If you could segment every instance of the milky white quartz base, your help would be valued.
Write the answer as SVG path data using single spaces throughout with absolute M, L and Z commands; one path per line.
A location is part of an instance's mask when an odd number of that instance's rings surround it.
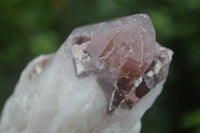
M 21 76 L 13 94 L 6 103 L 2 115 L 0 125 L 0 133 L 139 133 L 141 128 L 140 120 L 145 112 L 152 104 L 161 91 L 163 82 L 159 84 L 136 104 L 131 110 L 118 108 L 111 114 L 106 114 L 107 106 L 107 102 L 104 94 L 102 90 L 99 86 L 94 76 L 91 75 L 87 77 L 81 78 L 76 77 L 71 51 L 70 52 L 71 47 L 69 44 L 68 39 L 63 46 L 53 55 L 50 55 L 51 59 L 43 69 L 39 70 L 39 73 L 31 79 L 29 77 L 33 67 L 49 56 L 41 56 L 32 61 L 24 70 Z

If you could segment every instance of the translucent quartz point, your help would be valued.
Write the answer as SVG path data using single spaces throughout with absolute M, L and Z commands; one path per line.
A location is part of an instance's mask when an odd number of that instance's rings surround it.
M 153 27 L 152 23 L 150 19 L 147 15 L 143 14 L 139 14 L 137 15 L 129 16 L 97 24 L 76 29 L 71 36 L 75 35 L 72 48 L 72 51 L 78 76 L 92 74 L 96 76 L 102 89 L 104 89 L 106 95 L 109 102 L 108 107 L 108 111 L 111 112 L 118 106 L 131 108 L 141 98 L 153 88 L 154 88 L 157 83 L 161 81 L 160 76 L 163 80 L 167 77 L 168 66 L 165 70 L 161 70 L 170 64 L 172 52 L 168 49 L 161 47 L 156 41 L 155 31 Z M 162 61 L 161 58 L 165 53 L 166 55 L 163 60 L 167 60 L 166 62 Z
M 100 59 L 105 60 L 109 67 L 111 67 L 117 73 L 117 77 L 120 78 L 124 77 L 124 76 L 136 79 L 141 76 L 148 67 L 153 60 L 158 54 L 158 49 L 156 45 L 155 32 L 152 24 L 150 19 L 147 15 L 143 15 L 139 14 L 141 15 L 136 15 L 115 20 L 103 23 L 91 38 L 91 40 L 88 44 L 85 50 L 89 55 L 92 59 L 96 59 L 96 60 Z

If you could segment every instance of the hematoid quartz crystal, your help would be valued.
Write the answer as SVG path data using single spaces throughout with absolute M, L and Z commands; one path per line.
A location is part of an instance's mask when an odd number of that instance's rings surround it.
M 7 102 L 4 108 L 0 125 L 0 132 L 3 133 L 78 133 L 139 133 L 141 128 L 140 119 L 145 112 L 152 104 L 161 91 L 164 83 L 167 77 L 169 65 L 171 61 L 173 53 L 170 49 L 161 46 L 156 40 L 156 36 L 154 28 L 150 19 L 146 14 L 137 14 L 96 24 L 78 28 L 73 31 L 58 51 L 54 54 L 41 56 L 32 61 L 23 72 L 13 94 Z

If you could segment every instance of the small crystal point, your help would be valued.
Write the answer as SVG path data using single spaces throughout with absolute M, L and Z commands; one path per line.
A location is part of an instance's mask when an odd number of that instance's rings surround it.
M 149 17 L 143 14 L 138 14 L 140 15 L 135 15 L 128 17 L 121 18 L 116 20 L 103 23 L 99 29 L 95 32 L 87 46 L 85 50 L 93 59 L 100 59 L 98 58 L 104 59 L 108 66 L 112 67 L 118 75 L 119 78 L 125 76 L 129 76 L 136 79 L 145 71 L 153 60 L 158 54 L 157 48 L 155 44 L 156 43 L 155 36 L 155 32 L 153 26 Z
M 121 106 L 125 107 L 126 106 L 130 107 L 151 90 L 157 83 L 161 81 L 159 78 L 163 76 L 162 81 L 166 78 L 167 70 L 168 72 L 168 67 L 164 70 L 163 68 L 168 65 L 171 61 L 165 62 L 160 61 L 161 56 L 166 59 L 171 58 L 171 55 L 167 54 L 164 54 L 163 49 L 156 41 L 155 31 L 153 27 L 152 23 L 150 19 L 147 15 L 143 14 L 139 14 L 130 16 L 108 21 L 101 23 L 81 28 L 74 31 L 75 36 L 79 35 L 80 40 L 85 40 L 81 45 L 79 40 L 79 43 L 72 46 L 72 48 L 76 47 L 78 52 L 78 53 L 72 49 L 72 53 L 74 53 L 75 64 L 77 71 L 78 77 L 87 73 L 94 73 L 100 82 L 100 86 L 104 89 L 107 94 L 109 100 L 108 111 L 113 111 L 116 107 Z M 80 36 L 87 36 L 87 39 L 82 39 L 84 38 Z M 165 51 L 171 51 L 164 49 L 165 53 L 168 53 Z M 79 58 L 76 58 L 76 55 L 79 55 Z M 98 73 L 104 73 L 104 77 L 103 75 Z M 110 77 L 108 81 L 106 77 Z M 83 34 L 83 31 L 88 34 Z

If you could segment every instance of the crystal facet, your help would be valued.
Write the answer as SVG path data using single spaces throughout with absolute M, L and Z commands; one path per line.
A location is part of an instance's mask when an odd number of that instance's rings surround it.
M 169 64 L 171 55 L 171 51 L 167 49 L 160 46 L 156 41 L 155 32 L 152 24 L 150 19 L 147 15 L 141 14 L 131 16 L 109 21 L 102 23 L 94 25 L 95 29 L 94 31 L 90 31 L 90 26 L 82 28 L 89 34 L 83 33 L 74 38 L 86 38 L 81 40 L 87 40 L 80 43 L 75 43 L 72 47 L 72 51 L 74 54 L 74 58 L 78 76 L 84 75 L 88 73 L 95 73 L 98 81 L 111 82 L 104 85 L 103 83 L 100 84 L 103 89 L 111 89 L 108 91 L 106 91 L 109 101 L 108 107 L 108 111 L 111 112 L 118 106 L 125 107 L 131 107 L 141 98 L 153 88 L 155 87 L 156 83 L 160 82 L 160 79 L 154 77 L 161 77 L 167 72 L 160 72 L 165 66 Z M 105 76 L 102 77 L 102 72 L 106 75 L 110 75 L 110 81 L 106 81 Z M 164 53 L 167 53 L 164 60 L 168 60 L 167 62 L 163 62 L 160 58 L 162 57 Z M 167 68 L 165 71 L 169 70 Z M 109 87 L 106 85 L 109 84 Z M 78 29 L 74 31 L 76 32 Z

